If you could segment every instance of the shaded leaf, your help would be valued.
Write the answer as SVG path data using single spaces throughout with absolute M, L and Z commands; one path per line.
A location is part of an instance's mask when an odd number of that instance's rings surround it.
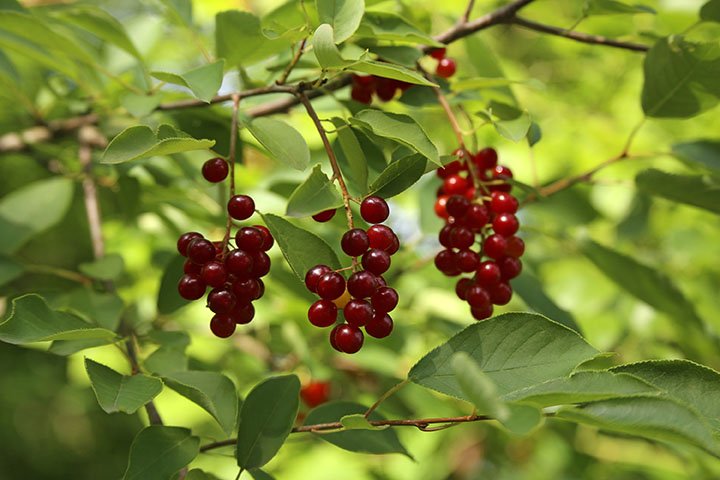
M 122 257 L 118 254 L 110 254 L 92 262 L 84 263 L 80 264 L 78 268 L 83 273 L 93 278 L 104 280 L 116 280 L 124 272 L 124 262 Z
M 172 389 L 200 406 L 214 417 L 228 436 L 232 432 L 236 424 L 238 404 L 238 396 L 233 382 L 226 376 L 216 372 L 202 371 L 176 371 L 163 377 L 165 384 Z
M 426 158 L 419 154 L 414 154 L 395 161 L 389 164 L 373 182 L 369 188 L 369 193 L 378 195 L 384 198 L 389 198 L 405 191 L 419 180 L 425 172 L 426 162 Z
M 553 319 L 559 323 L 581 334 L 582 333 L 572 314 L 558 306 L 545 292 L 542 284 L 539 279 L 527 271 L 523 271 L 522 275 L 512 280 L 512 285 L 513 291 L 517 293 L 527 306 L 538 313 Z
M 362 19 L 365 7 L 364 0 L 316 0 L 317 8 L 320 22 L 331 25 L 335 33 L 335 42 L 341 43 L 350 37 L 357 29 Z
M 366 12 L 360 26 L 356 32 L 356 36 L 369 39 L 395 41 L 440 47 L 445 46 L 414 26 L 407 20 L 394 13 L 373 11 L 371 12 Z
M 710 0 L 702 6 L 700 10 L 700 17 L 703 21 L 720 22 L 720 0 Z
M 209 103 L 211 99 L 215 96 L 221 85 L 223 78 L 224 60 L 205 65 L 181 74 L 158 71 L 151 72 L 152 76 L 165 82 L 183 86 L 191 90 L 195 97 Z
M 24 267 L 18 262 L 9 257 L 4 256 L 0 255 L 0 287 L 8 283 L 21 276 L 24 271 Z
M 357 72 L 370 74 L 375 76 L 393 79 L 413 84 L 428 86 L 437 86 L 436 84 L 428 80 L 423 76 L 415 71 L 400 65 L 372 60 L 362 60 L 348 65 L 348 70 Z
M 168 125 L 161 125 L 155 133 L 150 127 L 143 125 L 127 127 L 109 143 L 102 157 L 102 163 L 115 164 L 158 155 L 167 155 L 195 150 L 210 149 L 216 142 L 205 139 L 194 139 L 183 132 L 179 131 Z
M 298 170 L 305 170 L 310 162 L 310 152 L 304 137 L 295 129 L 283 121 L 262 117 L 253 120 L 245 125 L 248 130 L 269 153 L 275 159 L 289 166 Z
M 636 178 L 636 183 L 639 189 L 647 194 L 664 198 L 676 202 L 691 205 L 720 215 L 720 180 L 704 175 L 681 175 L 668 173 L 653 169 L 642 171 Z
M 517 435 L 526 435 L 532 432 L 543 423 L 543 419 L 542 412 L 537 408 L 530 405 L 510 403 L 507 406 L 509 412 L 507 417 L 500 423 L 509 431 Z
M 121 374 L 106 366 L 87 358 L 85 358 L 85 367 L 91 382 L 92 387 L 101 408 L 107 413 L 121 412 L 131 414 L 135 412 L 149 402 L 162 391 L 163 385 L 162 381 L 157 378 L 139 374 L 129 376 Z
M 456 379 L 466 397 L 477 409 L 479 413 L 488 415 L 494 418 L 502 421 L 509 417 L 509 410 L 499 397 L 496 386 L 488 376 L 483 372 L 475 361 L 465 352 L 460 351 L 452 356 L 451 365 Z
M 289 47 L 289 43 L 282 40 L 272 40 L 263 35 L 259 18 L 251 13 L 237 10 L 222 11 L 216 15 L 215 40 L 217 57 L 226 59 L 228 67 L 239 65 L 243 66 L 252 64 L 264 59 L 271 55 Z
M 139 432 L 131 445 L 128 465 L 122 480 L 131 480 L 168 479 L 179 470 L 190 463 L 199 453 L 199 438 L 192 436 L 190 430 L 178 427 L 158 426 L 148 426 Z
M 360 143 L 352 128 L 341 118 L 336 117 L 332 119 L 333 124 L 336 128 L 337 138 L 337 142 L 340 146 L 342 152 L 338 152 L 338 149 L 334 149 L 340 163 L 341 158 L 346 161 L 349 171 L 347 175 L 348 181 L 356 186 L 360 195 L 367 193 L 368 170 L 368 165 Z
M 312 172 L 308 178 L 294 190 L 288 201 L 286 215 L 293 217 L 304 217 L 312 215 L 328 209 L 339 207 L 343 205 L 343 200 L 333 182 L 323 173 L 319 164 L 314 167 Z
M 583 9 L 584 14 L 588 16 L 595 15 L 629 14 L 650 13 L 656 13 L 655 10 L 648 6 L 640 5 L 629 5 L 616 0 L 586 0 Z
M 720 141 L 707 139 L 709 140 L 700 140 L 675 144 L 671 147 L 673 155 L 691 166 L 699 166 L 708 170 L 717 176 L 720 176 Z
M 177 289 L 178 282 L 184 273 L 183 268 L 185 258 L 178 255 L 173 255 L 170 261 L 164 269 L 159 288 L 157 302 L 158 311 L 162 314 L 168 314 L 190 303 L 180 296 Z

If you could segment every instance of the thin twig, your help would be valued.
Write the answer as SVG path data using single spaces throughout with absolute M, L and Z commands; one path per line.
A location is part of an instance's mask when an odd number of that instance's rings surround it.
M 235 163 L 237 140 L 239 134 L 238 129 L 238 120 L 240 97 L 236 94 L 232 96 L 233 105 L 232 110 L 230 140 L 228 157 L 229 167 L 229 175 L 230 179 L 229 186 L 229 198 L 232 198 L 235 194 Z M 232 225 L 232 218 L 228 213 L 227 217 L 225 234 L 223 240 L 223 251 L 225 254 L 228 250 L 228 245 L 230 237 Z
M 474 9 L 475 0 L 469 0 L 468 4 L 461 18 L 461 23 L 467 23 L 472 13 L 473 7 Z
M 380 405 L 384 401 L 402 388 L 409 383 L 409 379 L 405 379 L 392 387 L 381 396 L 364 414 L 365 418 L 368 418 Z
M 304 49 L 306 44 L 307 38 L 304 38 L 300 43 L 298 48 L 289 64 L 285 69 L 283 73 L 280 78 L 275 83 L 279 85 L 285 84 L 290 74 L 297 64 L 301 57 L 304 52 Z

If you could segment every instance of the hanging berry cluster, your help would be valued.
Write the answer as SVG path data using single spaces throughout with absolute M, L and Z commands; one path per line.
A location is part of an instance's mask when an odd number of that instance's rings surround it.
M 519 222 L 515 214 L 518 208 L 518 200 L 510 193 L 512 186 L 507 180 L 513 177 L 510 169 L 497 163 L 498 157 L 494 149 L 486 148 L 466 159 L 464 150 L 457 150 L 455 154 L 459 159 L 436 171 L 443 183 L 437 193 L 435 213 L 446 222 L 439 234 L 439 240 L 444 249 L 435 256 L 435 266 L 446 276 L 458 276 L 464 273 L 472 273 L 471 277 L 459 279 L 456 285 L 456 295 L 469 303 L 473 317 L 478 320 L 491 317 L 494 305 L 505 305 L 511 300 L 512 290 L 509 281 L 520 274 L 523 265 L 519 259 L 524 252 L 524 241 L 515 235 L 519 228 Z M 479 183 L 477 192 L 469 167 L 477 173 Z M 472 249 L 477 243 L 481 247 L 476 251 Z
M 187 300 L 198 300 L 204 296 L 208 287 L 212 288 L 207 297 L 207 306 L 214 314 L 210 322 L 210 328 L 213 334 L 221 338 L 227 338 L 233 334 L 238 324 L 247 324 L 254 318 L 255 312 L 252 302 L 263 296 L 265 288 L 261 278 L 269 272 L 271 261 L 266 252 L 274 245 L 273 237 L 264 225 L 240 227 L 234 236 L 236 248 L 232 249 L 228 242 L 222 241 L 211 242 L 198 232 L 188 232 L 181 235 L 177 242 L 177 249 L 182 256 L 187 257 L 184 266 L 184 274 L 178 283 L 178 293 Z M 228 200 L 227 211 L 230 218 L 241 221 L 249 219 L 255 211 L 254 199 L 246 195 L 234 195 Z M 214 183 L 221 182 L 227 178 L 229 170 L 227 162 L 222 158 L 214 158 L 204 163 L 202 173 L 205 179 Z
M 352 77 L 351 98 L 360 103 L 371 105 L 373 93 L 382 101 L 385 102 L 392 100 L 398 91 L 403 92 L 413 85 L 403 81 L 370 75 L 364 76 L 353 74 Z
M 383 338 L 389 335 L 393 328 L 393 321 L 389 314 L 398 304 L 398 295 L 395 289 L 389 287 L 382 276 L 390 267 L 391 256 L 399 250 L 399 239 L 390 227 L 381 224 L 389 217 L 389 208 L 385 200 L 376 196 L 369 196 L 362 201 L 360 211 L 362 218 L 372 225 L 366 230 L 355 228 L 348 230 L 341 239 L 342 250 L 353 259 L 353 272 L 347 280 L 339 271 L 335 271 L 326 265 L 317 265 L 306 272 L 305 283 L 309 291 L 318 295 L 320 299 L 311 305 L 308 311 L 308 318 L 315 327 L 330 327 L 338 321 L 338 310 L 342 309 L 344 322 L 338 324 L 330 331 L 330 343 L 337 351 L 350 354 L 358 352 L 364 343 L 364 336 L 360 327 L 364 327 L 366 334 L 376 338 Z M 326 211 L 313 217 L 320 221 L 326 221 L 333 216 Z M 357 265 L 358 256 L 362 261 Z

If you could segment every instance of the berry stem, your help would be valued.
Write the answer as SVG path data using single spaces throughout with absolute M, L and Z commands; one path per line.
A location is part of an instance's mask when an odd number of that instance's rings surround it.
M 306 44 L 307 38 L 304 38 L 300 43 L 298 48 L 295 52 L 293 57 L 291 61 L 288 65 L 283 72 L 281 76 L 276 82 L 277 85 L 284 85 L 292 71 L 297 64 L 304 52 L 304 49 Z
M 229 174 L 230 179 L 229 186 L 229 197 L 232 198 L 235 194 L 235 161 L 238 132 L 238 117 L 240 96 L 235 93 L 232 97 L 233 105 L 231 123 L 230 143 L 229 147 L 228 160 L 230 169 Z M 231 233 L 232 223 L 232 218 L 228 212 L 225 233 L 223 240 L 223 253 L 227 253 L 228 249 L 228 245 Z
M 473 7 L 474 9 L 475 0 L 469 0 L 468 4 L 461 18 L 460 23 L 463 24 L 467 23 L 472 13 Z
M 381 403 L 405 386 L 405 385 L 409 383 L 409 379 L 405 379 L 392 387 L 387 391 L 365 412 L 364 417 L 367 418 L 379 407 Z

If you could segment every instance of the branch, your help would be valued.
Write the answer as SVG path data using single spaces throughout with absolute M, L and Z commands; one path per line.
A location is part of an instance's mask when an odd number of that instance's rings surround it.
M 648 45 L 620 41 L 597 35 L 588 34 L 547 25 L 536 22 L 516 16 L 508 18 L 507 23 L 540 32 L 570 39 L 583 43 L 598 45 L 617 48 L 640 52 L 645 52 L 649 50 Z

